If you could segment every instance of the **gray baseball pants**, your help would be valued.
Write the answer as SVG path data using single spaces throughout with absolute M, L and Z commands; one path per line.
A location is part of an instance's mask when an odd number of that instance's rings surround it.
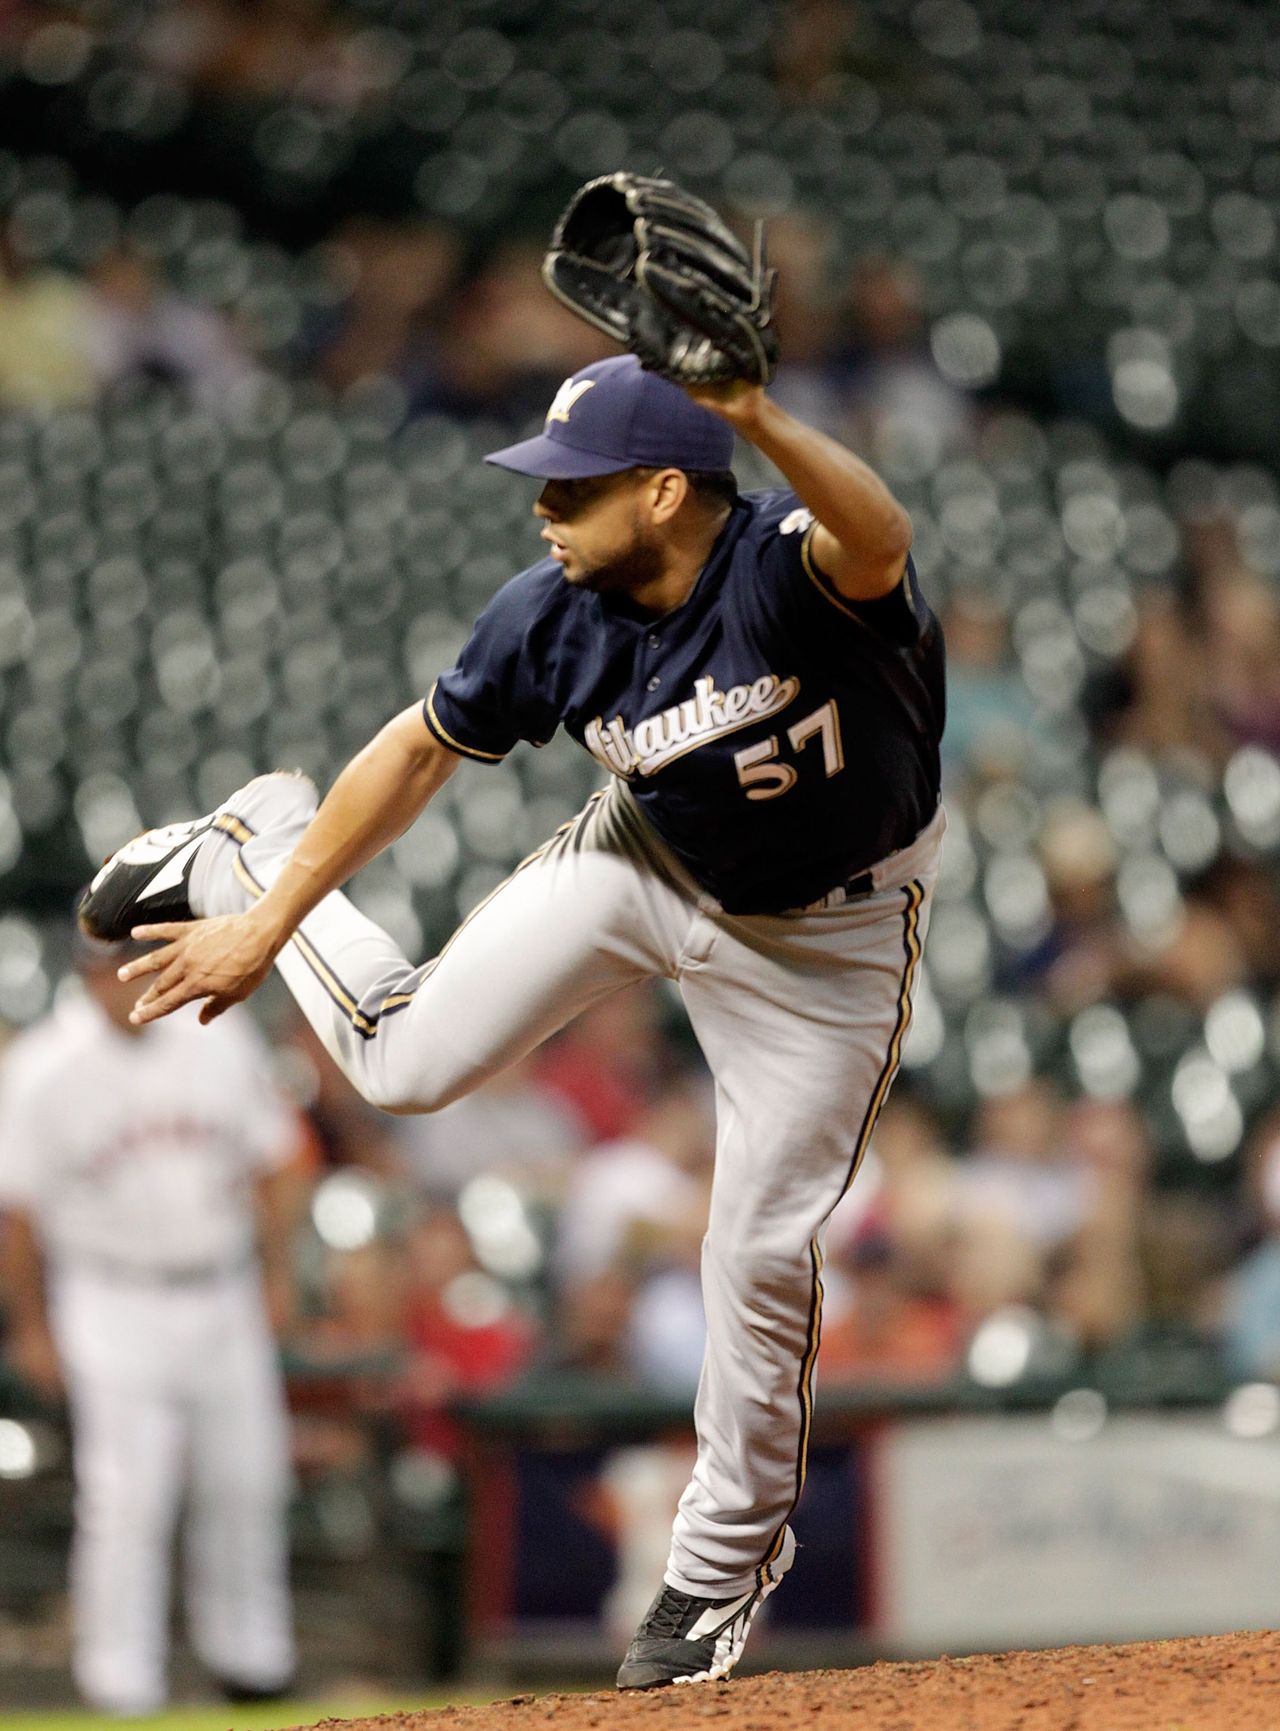
M 785 1524 L 803 1489 L 821 1314 L 823 1226 L 857 1170 L 900 1060 L 944 825 L 941 812 L 910 846 L 875 867 L 873 893 L 839 905 L 777 915 L 730 916 L 682 870 L 619 781 L 600 794 L 471 913 L 437 958 L 416 968 L 342 894 L 329 895 L 303 923 L 276 963 L 299 1005 L 332 1056 L 365 1099 L 394 1112 L 432 1111 L 454 1100 L 527 1053 L 588 1006 L 632 982 L 659 975 L 676 981 L 715 1082 L 718 1126 L 714 1183 L 701 1264 L 708 1342 L 696 1404 L 697 1462 L 676 1517 L 666 1581 L 692 1594 L 726 1597 L 749 1591 L 780 1548 Z M 273 880 L 315 809 L 313 789 L 301 778 L 261 777 L 225 807 L 219 834 L 200 849 L 190 896 L 198 914 L 242 912 Z

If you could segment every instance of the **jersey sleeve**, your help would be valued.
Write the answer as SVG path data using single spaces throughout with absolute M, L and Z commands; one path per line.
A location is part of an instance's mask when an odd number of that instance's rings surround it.
M 788 602 L 786 613 L 805 630 L 816 624 L 825 631 L 837 627 L 841 618 L 899 647 L 913 647 L 933 624 L 933 616 L 921 591 L 913 560 L 908 555 L 902 580 L 885 597 L 860 602 L 841 595 L 828 575 L 819 568 L 812 547 L 817 524 L 812 514 L 792 493 L 779 493 L 767 502 L 761 516 L 760 561 L 763 578 Z
M 543 745 L 558 726 L 553 704 L 540 686 L 539 659 L 531 650 L 530 635 L 536 612 L 536 597 L 521 577 L 502 588 L 479 617 L 453 668 L 439 676 L 424 702 L 424 716 L 429 730 L 452 751 L 483 762 L 500 762 L 520 740 Z

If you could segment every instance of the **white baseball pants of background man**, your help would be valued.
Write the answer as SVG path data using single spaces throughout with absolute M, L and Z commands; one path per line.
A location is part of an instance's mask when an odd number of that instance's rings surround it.
M 432 1111 L 450 1102 L 519 1058 L 599 998 L 646 976 L 676 980 L 715 1082 L 718 1124 L 715 1175 L 702 1261 L 708 1344 L 695 1409 L 699 1455 L 676 1519 L 666 1581 L 690 1593 L 725 1597 L 748 1591 L 781 1548 L 785 1524 L 803 1486 L 820 1318 L 823 1226 L 856 1171 L 899 1061 L 945 823 L 941 812 L 913 844 L 875 868 L 875 892 L 837 907 L 778 915 L 729 916 L 697 886 L 648 826 L 622 782 L 612 784 L 479 905 L 435 960 L 416 968 L 340 894 L 331 895 L 305 920 L 276 963 L 315 1032 L 361 1094 L 392 1112 Z M 273 880 L 314 810 L 314 792 L 304 779 L 261 777 L 229 803 L 194 866 L 190 901 L 199 915 L 243 911 Z
M 76 1523 L 70 1572 L 75 1609 L 74 1675 L 86 1700 L 114 1714 L 155 1712 L 167 1699 L 170 1557 L 177 1520 L 185 1498 L 185 1612 L 192 1645 L 209 1669 L 226 1681 L 272 1690 L 290 1678 L 295 1664 L 289 1604 L 285 1516 L 289 1484 L 287 1428 L 275 1351 L 256 1270 L 245 1268 L 186 1285 L 160 1286 L 79 1269 L 54 1272 L 51 1317 L 67 1378 L 75 1453 Z

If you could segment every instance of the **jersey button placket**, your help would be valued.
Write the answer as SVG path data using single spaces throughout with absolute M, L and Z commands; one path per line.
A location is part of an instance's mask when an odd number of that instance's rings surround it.
M 659 649 L 661 645 L 661 639 L 657 631 L 648 631 L 643 638 L 643 648 L 647 655 Z M 651 693 L 659 688 L 661 681 L 660 676 L 654 672 L 646 682 L 646 690 Z

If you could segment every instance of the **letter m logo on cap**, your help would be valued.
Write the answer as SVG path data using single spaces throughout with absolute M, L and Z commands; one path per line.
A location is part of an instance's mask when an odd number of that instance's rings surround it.
M 556 394 L 546 415 L 546 424 L 555 421 L 568 423 L 573 405 L 596 384 L 594 379 L 577 379 L 570 377 L 565 379 Z

